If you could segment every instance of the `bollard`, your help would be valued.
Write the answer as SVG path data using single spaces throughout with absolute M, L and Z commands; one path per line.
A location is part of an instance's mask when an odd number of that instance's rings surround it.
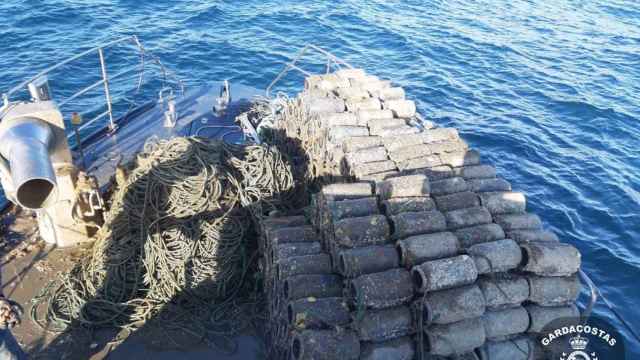
M 398 360 L 413 360 L 415 356 L 415 343 L 413 339 L 407 336 L 381 342 L 367 342 L 361 345 L 361 351 L 360 360 L 387 360 L 391 359 Z
M 542 229 L 542 223 L 540 219 L 537 215 L 529 213 L 524 214 L 495 215 L 495 222 L 501 226 L 504 231 L 519 230 L 523 229 L 534 230 L 538 230 Z
M 414 333 L 412 312 L 409 306 L 397 306 L 395 307 L 378 310 L 366 310 L 364 314 L 354 313 L 354 319 L 353 323 L 357 334 L 361 341 L 369 341 L 378 342 L 409 335 Z
M 534 340 L 525 336 L 521 336 L 516 338 L 503 341 L 487 341 L 484 346 L 478 349 L 477 352 L 480 360 L 531 360 L 538 359 L 535 355 L 535 347 Z
M 425 350 L 434 355 L 448 356 L 461 353 L 473 351 L 476 348 L 481 346 L 485 343 L 486 337 L 483 324 L 480 318 L 474 318 L 460 321 L 455 323 L 440 325 L 433 325 L 425 330 Z
M 303 331 L 294 333 L 291 345 L 291 354 L 294 360 L 333 360 L 337 359 L 352 360 L 358 359 L 360 354 L 360 344 L 355 332 L 348 330 L 337 331 L 335 330 L 305 330 Z
M 406 176 L 400 176 L 381 182 L 376 189 L 377 194 L 383 199 L 387 199 L 397 197 L 421 197 L 429 195 L 430 187 L 428 178 L 424 175 L 408 175 Z
M 385 161 L 381 161 L 362 164 L 355 165 L 351 169 L 352 174 L 359 178 L 364 176 L 369 175 L 396 170 L 396 163 L 390 160 Z
M 470 285 L 457 288 L 432 292 L 427 293 L 422 303 L 424 324 L 427 326 L 434 324 L 447 324 L 457 322 L 466 319 L 477 318 L 485 313 L 486 304 L 483 294 L 477 285 Z
M 512 230 L 507 233 L 508 237 L 519 243 L 538 242 L 558 242 L 560 241 L 556 234 L 549 231 L 539 230 Z
M 327 274 L 331 273 L 331 260 L 328 254 L 321 253 L 319 254 L 309 255 L 292 257 L 279 260 L 276 265 L 277 269 L 277 278 L 283 280 L 291 276 L 307 274 Z
M 472 150 L 467 150 L 448 153 L 443 154 L 439 155 L 442 164 L 449 165 L 453 167 L 458 167 L 472 165 L 476 165 L 480 164 L 480 154 L 476 150 L 470 149 Z
M 383 246 L 372 246 L 350 249 L 341 251 L 339 255 L 338 268 L 342 275 L 350 278 L 366 274 L 380 272 L 399 267 L 399 256 L 393 244 Z
M 522 276 L 510 274 L 501 274 L 501 276 L 484 276 L 479 278 L 478 285 L 484 296 L 488 308 L 496 309 L 518 305 L 529 298 L 529 284 L 526 278 Z
M 453 230 L 478 225 L 491 223 L 492 219 L 491 215 L 487 209 L 481 206 L 473 207 L 450 211 L 444 213 L 446 220 L 447 228 Z
M 393 238 L 398 239 L 407 237 L 413 235 L 425 234 L 446 231 L 446 221 L 444 215 L 438 211 L 415 212 L 410 212 L 402 213 L 389 217 L 393 226 Z
M 363 217 L 349 218 L 340 220 L 334 223 L 334 236 L 335 240 L 338 245 L 350 248 L 371 245 L 387 243 L 390 235 L 390 226 L 385 216 L 381 215 L 372 215 Z
M 351 199 L 339 201 L 327 202 L 327 211 L 333 222 L 347 218 L 362 217 L 377 214 L 379 213 L 377 198 L 373 197 L 364 197 L 366 198 Z
M 358 136 L 344 139 L 342 146 L 344 153 L 354 152 L 360 150 L 368 148 L 375 147 L 382 145 L 382 138 L 374 136 Z
M 530 291 L 529 300 L 539 305 L 546 306 L 564 305 L 572 302 L 576 300 L 579 294 L 581 286 L 579 279 L 576 275 L 565 277 L 541 277 L 532 275 L 526 277 L 529 283 Z
M 505 239 L 492 242 L 477 244 L 472 246 L 467 249 L 468 254 L 472 257 L 474 261 L 479 274 L 502 272 L 517 268 L 522 262 L 522 251 L 516 242 L 510 239 Z
M 525 260 L 522 270 L 528 272 L 544 276 L 568 276 L 574 274 L 579 270 L 581 262 L 581 256 L 579 251 L 572 245 L 563 243 L 548 242 L 544 243 L 530 243 L 521 245 L 523 255 Z
M 511 184 L 505 180 L 501 178 L 484 178 L 480 179 L 469 179 L 468 182 L 471 191 L 478 192 L 489 192 L 512 191 Z
M 331 297 L 327 298 L 305 298 L 293 301 L 287 306 L 287 318 L 289 323 L 293 328 L 301 330 L 306 329 L 330 329 L 336 326 L 344 326 L 349 324 L 351 320 L 348 306 L 342 297 Z
M 284 280 L 283 289 L 283 298 L 289 301 L 296 300 L 307 297 L 314 297 L 318 298 L 325 297 L 338 297 L 342 296 L 342 290 L 343 284 L 341 276 L 330 274 L 312 274 L 310 275 L 297 275 L 289 277 Z
M 447 289 L 460 286 L 472 284 L 477 279 L 478 273 L 473 260 L 467 254 L 454 257 L 430 261 L 414 266 L 411 271 L 414 284 L 418 291 L 422 293 L 432 291 Z
M 531 333 L 541 333 L 547 325 L 559 319 L 576 319 L 581 315 L 575 304 L 572 304 L 564 306 L 541 306 L 533 304 L 527 304 L 525 307 L 529 315 L 530 321 L 530 325 L 527 331 Z
M 500 240 L 505 238 L 505 233 L 499 225 L 491 223 L 492 224 L 483 224 L 457 230 L 454 232 L 459 241 L 462 248 L 468 248 L 476 244 Z
M 395 100 L 388 100 L 384 101 L 384 108 L 392 111 L 395 117 L 402 118 L 409 118 L 415 115 L 416 111 L 416 107 L 415 103 L 411 100 L 406 100 L 399 99 Z
M 388 160 L 387 153 L 385 148 L 381 146 L 377 147 L 372 147 L 355 151 L 356 152 L 347 153 L 345 157 L 347 162 L 350 166 L 354 166 L 358 164 L 373 162 L 379 161 Z
M 524 194 L 519 192 L 488 192 L 479 194 L 483 206 L 487 208 L 492 215 L 497 214 L 503 214 L 524 213 L 526 208 L 526 199 Z
M 529 328 L 530 322 L 528 312 L 521 306 L 509 308 L 499 310 L 487 311 L 482 317 L 483 322 L 487 339 L 494 340 L 503 340 L 507 337 L 513 335 L 523 333 Z
M 432 195 L 436 196 L 452 194 L 454 193 L 463 192 L 468 190 L 468 186 L 466 182 L 463 178 L 459 177 L 450 178 L 434 181 L 432 185 Z
M 435 209 L 435 203 L 429 196 L 419 196 L 417 197 L 394 197 L 383 201 L 382 205 L 385 212 L 388 216 L 395 215 L 404 212 L 421 212 L 433 210 Z
M 470 166 L 466 166 L 454 168 L 454 172 L 456 176 L 460 176 L 466 179 L 494 178 L 495 178 L 497 174 L 496 170 L 493 166 L 489 165 L 472 165 Z
M 377 273 L 362 275 L 352 280 L 346 290 L 350 299 L 354 302 L 356 307 L 362 307 L 378 309 L 399 305 L 408 302 L 413 296 L 413 289 L 410 272 L 404 269 L 399 268 Z
M 409 269 L 416 265 L 426 261 L 455 256 L 460 250 L 459 242 L 453 233 L 449 232 L 440 232 L 440 233 L 417 235 L 398 241 L 396 245 L 400 253 L 400 258 L 402 265 Z
M 436 195 L 435 200 L 438 210 L 443 212 L 468 208 L 480 206 L 480 198 L 475 193 L 467 191 L 463 191 L 447 195 L 437 196 Z

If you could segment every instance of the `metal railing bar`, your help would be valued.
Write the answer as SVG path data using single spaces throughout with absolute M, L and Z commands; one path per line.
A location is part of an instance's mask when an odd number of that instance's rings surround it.
M 92 48 L 72 57 L 67 59 L 40 72 L 34 76 L 24 81 L 11 89 L 5 94 L 7 98 L 14 93 L 26 87 L 30 83 L 46 74 L 63 66 L 71 62 L 101 49 L 107 48 L 119 43 L 129 40 L 134 40 L 138 37 L 133 36 L 129 36 L 123 38 L 117 39 L 108 43 Z
M 78 131 L 81 131 L 86 128 L 90 125 L 99 120 L 103 118 L 109 114 L 109 110 L 106 111 L 98 115 L 84 124 L 78 128 Z
M 327 58 L 327 75 L 330 71 L 331 64 L 334 63 L 339 69 L 341 64 L 353 70 L 353 66 L 329 52 L 323 49 L 312 44 L 306 44 L 290 62 L 286 63 L 284 68 L 269 85 L 265 91 L 266 96 L 269 97 L 270 96 L 270 92 L 274 85 L 279 81 L 292 69 L 298 70 L 307 76 L 311 74 L 295 65 L 306 53 L 310 48 L 326 56 Z
M 62 107 L 62 106 L 75 99 L 103 84 L 104 82 L 103 80 L 99 80 L 99 81 L 79 91 L 68 98 L 58 103 L 58 106 Z
M 105 96 L 107 104 L 107 110 L 109 117 L 110 125 L 110 129 L 113 130 L 115 129 L 115 125 L 113 117 L 112 108 L 112 101 L 109 87 L 107 71 L 104 56 L 104 52 L 102 48 L 99 48 L 98 51 L 100 62 L 102 75 L 103 79 Z
M 135 44 L 138 48 L 140 52 L 143 56 L 149 56 L 160 68 L 166 80 L 168 74 L 172 79 L 173 77 L 174 82 L 180 86 L 181 94 L 185 95 L 184 94 L 184 82 L 178 77 L 176 73 L 172 71 L 165 67 L 158 57 L 151 53 L 147 52 L 147 51 L 139 40 L 137 36 L 133 34 L 133 40 Z
M 299 71 L 300 72 L 306 76 L 308 76 L 313 75 L 310 72 L 306 71 L 303 69 L 295 65 L 291 65 L 290 67 L 295 70 Z
M 104 84 L 104 80 L 100 80 L 88 86 L 69 97 L 58 103 L 58 106 L 62 107 L 62 106 L 75 99 L 85 94 L 95 88 L 103 84 Z M 133 68 L 131 69 L 127 69 L 116 74 L 110 77 L 111 80 L 122 77 L 124 75 L 138 69 Z
M 319 52 L 320 52 L 330 58 L 335 62 L 339 63 L 353 70 L 353 66 L 349 64 L 349 63 L 342 59 L 337 57 L 333 54 L 317 46 L 312 44 L 308 44 L 307 46 Z

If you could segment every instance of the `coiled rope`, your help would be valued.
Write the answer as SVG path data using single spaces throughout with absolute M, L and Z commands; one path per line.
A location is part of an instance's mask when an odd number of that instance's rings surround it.
M 145 145 L 125 183 L 114 192 L 104 226 L 98 232 L 89 255 L 58 280 L 51 283 L 34 299 L 31 311 L 32 318 L 42 328 L 59 332 L 73 324 L 92 328 L 107 326 L 134 331 L 151 319 L 160 320 L 164 329 L 180 329 L 228 352 L 236 350 L 232 338 L 259 318 L 261 300 L 255 279 L 247 275 L 255 264 L 254 224 L 265 212 L 285 208 L 294 186 L 292 171 L 288 160 L 274 147 L 252 145 L 241 146 L 193 137 L 150 142 Z

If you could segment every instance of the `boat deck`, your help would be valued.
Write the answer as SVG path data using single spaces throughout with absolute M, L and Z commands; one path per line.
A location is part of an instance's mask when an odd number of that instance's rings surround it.
M 199 345 L 190 350 L 170 350 L 171 346 L 158 340 L 167 338 L 157 333 L 164 330 L 145 325 L 144 329 L 129 337 L 122 343 L 113 343 L 119 334 L 114 330 L 88 331 L 84 329 L 77 329 L 60 334 L 50 332 L 37 326 L 29 316 L 31 301 L 51 279 L 68 270 L 85 256 L 89 249 L 88 245 L 67 249 L 56 248 L 43 242 L 37 235 L 37 225 L 32 213 L 13 209 L 3 215 L 1 228 L 2 240 L 0 248 L 3 294 L 24 307 L 23 323 L 11 331 L 21 345 L 34 359 L 212 359 L 228 360 L 261 358 L 262 348 L 260 337 L 244 335 L 237 338 L 238 349 L 233 354 L 225 355 L 218 349 Z M 182 96 L 176 98 L 177 122 L 174 128 L 163 127 L 166 102 L 150 103 L 142 106 L 117 121 L 117 131 L 111 134 L 107 128 L 100 129 L 83 140 L 84 161 L 89 174 L 96 176 L 101 187 L 108 187 L 117 165 L 132 160 L 148 138 L 155 137 L 161 139 L 176 136 L 188 136 L 195 135 L 210 138 L 217 138 L 236 143 L 246 141 L 245 135 L 234 119 L 238 114 L 247 110 L 253 97 L 263 93 L 256 89 L 235 84 L 231 90 L 231 101 L 223 113 L 215 114 L 212 108 L 219 94 L 221 83 L 212 83 L 188 91 Z M 179 343 L 191 343 L 189 335 L 177 335 Z M 77 147 L 73 152 L 76 165 L 83 162 Z
M 182 96 L 176 98 L 176 108 L 178 116 L 175 127 L 169 128 L 163 126 L 164 118 L 164 113 L 167 109 L 167 101 L 144 105 L 117 121 L 118 127 L 116 133 L 110 133 L 107 128 L 103 128 L 83 140 L 84 163 L 89 173 L 97 177 L 100 186 L 106 186 L 112 177 L 118 164 L 123 164 L 133 159 L 143 146 L 146 139 L 153 138 L 163 139 L 175 136 L 200 136 L 210 138 L 222 138 L 226 141 L 236 143 L 245 141 L 245 136 L 240 126 L 236 123 L 235 118 L 238 114 L 248 109 L 251 99 L 263 93 L 257 89 L 235 84 L 231 90 L 231 101 L 224 112 L 217 114 L 213 112 L 213 106 L 216 102 L 222 83 L 212 83 L 188 91 Z M 82 164 L 81 155 L 76 147 L 74 157 L 76 163 Z

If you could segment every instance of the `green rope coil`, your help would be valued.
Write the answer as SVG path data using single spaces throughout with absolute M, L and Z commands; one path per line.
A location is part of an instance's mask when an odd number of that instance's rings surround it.
M 232 338 L 258 318 L 262 302 L 252 277 L 248 275 L 255 264 L 254 225 L 267 211 L 284 209 L 293 195 L 294 181 L 290 163 L 275 147 L 252 145 L 246 146 L 230 145 L 222 142 L 191 137 L 148 142 L 140 154 L 124 185 L 115 190 L 104 226 L 98 231 L 91 251 L 85 259 L 48 286 L 34 299 L 31 314 L 37 324 L 48 330 L 61 331 L 71 324 L 92 327 L 115 327 L 134 331 L 150 320 L 160 316 L 166 329 L 180 329 L 228 351 L 236 349 Z

